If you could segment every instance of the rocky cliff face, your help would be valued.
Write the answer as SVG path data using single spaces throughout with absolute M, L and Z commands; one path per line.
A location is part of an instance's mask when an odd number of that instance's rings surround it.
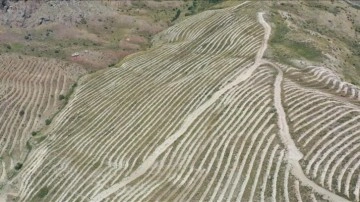
M 28 1 L 26 0 L 22 1 L 16 0 L 1 0 L 0 11 L 0 17 L 1 21 L 0 22 L 2 25 L 6 25 L 12 27 L 25 27 L 26 25 L 26 19 L 30 18 L 31 16 L 45 1 L 39 0 Z
M 3 9 L 7 10 L 6 9 L 8 8 L 8 4 L 9 4 L 8 0 L 1 0 L 0 8 Z

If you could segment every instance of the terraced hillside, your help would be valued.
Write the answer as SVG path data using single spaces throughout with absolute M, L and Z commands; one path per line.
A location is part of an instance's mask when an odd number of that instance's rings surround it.
M 75 82 L 78 77 L 86 72 L 80 67 L 60 62 L 56 60 L 45 60 L 41 58 L 19 56 L 17 55 L 0 55 L 0 83 L 0 135 L 1 177 L 0 182 L 4 183 L 8 177 L 11 177 L 13 171 L 22 168 L 19 162 L 23 161 L 30 146 L 26 141 L 33 135 L 38 135 L 34 133 L 43 127 L 47 119 L 50 120 L 53 115 L 63 103 L 59 98 L 60 95 L 66 95 L 69 89 Z
M 360 184 L 359 153 L 358 141 L 359 135 L 358 116 L 360 95 L 359 89 L 353 85 L 342 81 L 333 73 L 324 67 L 309 66 L 305 68 L 290 67 L 263 57 L 272 31 L 262 5 L 254 2 L 243 2 L 233 7 L 206 11 L 188 18 L 156 35 L 151 49 L 125 58 L 118 67 L 105 70 L 83 77 L 66 107 L 57 114 L 50 125 L 41 130 L 41 136 L 32 138 L 30 143 L 33 148 L 19 173 L 4 189 L 4 194 L 17 201 L 219 201 L 359 201 Z
M 359 147 L 360 129 L 358 124 L 359 120 L 359 108 L 360 100 L 359 89 L 353 85 L 339 80 L 336 75 L 322 67 L 309 67 L 302 70 L 287 67 L 289 78 L 284 81 L 285 101 L 288 108 L 288 116 L 293 130 L 292 134 L 298 148 L 305 154 L 302 163 L 305 172 L 309 177 L 322 186 L 336 193 L 350 198 L 359 202 L 360 180 Z

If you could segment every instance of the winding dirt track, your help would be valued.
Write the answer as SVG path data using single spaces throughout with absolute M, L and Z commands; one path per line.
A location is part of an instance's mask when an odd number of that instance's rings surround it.
M 158 157 L 167 149 L 178 139 L 182 136 L 196 119 L 207 109 L 212 105 L 224 94 L 235 86 L 249 78 L 256 69 L 258 67 L 262 64 L 261 60 L 265 51 L 267 47 L 267 42 L 269 38 L 271 32 L 271 28 L 266 22 L 263 17 L 264 12 L 259 12 L 258 17 L 259 22 L 264 28 L 265 32 L 264 39 L 260 48 L 256 56 L 254 64 L 247 69 L 244 73 L 238 76 L 235 80 L 228 84 L 218 91 L 213 94 L 211 98 L 198 108 L 191 113 L 184 121 L 180 129 L 168 138 L 160 145 L 156 148 L 154 152 L 146 159 L 143 162 L 138 168 L 127 177 L 120 182 L 113 185 L 109 188 L 101 192 L 90 200 L 93 202 L 100 201 L 109 196 L 144 174 L 148 171 L 155 162 Z
M 289 129 L 286 118 L 286 115 L 282 105 L 281 96 L 281 85 L 283 78 L 283 73 L 280 68 L 279 69 L 276 65 L 275 67 L 278 71 L 274 85 L 274 103 L 278 117 L 278 122 L 280 137 L 281 140 L 286 147 L 288 153 L 287 155 L 289 160 L 297 162 L 301 159 L 303 158 L 303 154 L 299 151 L 294 142 L 290 134 Z

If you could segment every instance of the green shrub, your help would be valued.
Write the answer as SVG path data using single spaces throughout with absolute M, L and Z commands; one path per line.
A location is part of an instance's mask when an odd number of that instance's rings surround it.
M 50 125 L 51 123 L 51 119 L 46 119 L 45 122 L 46 125 Z
M 21 163 L 17 163 L 15 166 L 15 170 L 20 170 L 22 168 L 23 164 Z
M 179 15 L 180 17 L 181 11 L 180 9 L 177 9 L 176 14 L 171 21 L 173 22 L 174 21 L 177 19 L 178 19 Z
M 25 114 L 24 110 L 21 110 L 19 113 L 20 116 L 23 116 Z
M 59 94 L 59 100 L 61 100 L 65 99 L 65 96 L 61 94 L 60 96 Z
M 30 153 L 31 149 L 32 151 L 32 147 L 29 141 L 27 141 L 26 143 L 26 147 Z

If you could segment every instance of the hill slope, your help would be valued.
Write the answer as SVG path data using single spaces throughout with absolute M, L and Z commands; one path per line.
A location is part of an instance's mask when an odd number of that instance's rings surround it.
M 50 122 L 53 115 L 63 106 L 66 93 L 76 81 L 78 77 L 87 72 L 81 67 L 53 59 L 46 59 L 33 57 L 14 55 L 1 55 L 0 78 L 1 83 L 0 88 L 0 135 L 0 154 L 1 158 L 0 173 L 1 178 L 0 183 L 2 184 L 6 182 L 8 178 L 12 178 L 21 167 L 23 162 L 26 158 L 29 149 L 30 151 L 32 146 L 28 143 L 28 139 L 33 135 L 38 135 L 36 131 L 45 126 L 46 122 Z M 60 96 L 64 99 L 60 100 Z
M 151 49 L 125 58 L 118 67 L 100 71 L 83 77 L 68 104 L 41 133 L 30 141 L 33 148 L 19 174 L 5 186 L 5 191 L 17 201 L 271 201 L 359 201 L 360 183 L 360 172 L 358 139 L 360 130 L 358 125 L 360 92 L 356 86 L 343 81 L 331 70 L 320 66 L 296 67 L 290 64 L 281 64 L 284 60 L 278 57 L 264 57 L 272 31 L 262 4 L 254 2 L 244 2 L 232 7 L 206 11 L 188 18 L 156 35 Z

